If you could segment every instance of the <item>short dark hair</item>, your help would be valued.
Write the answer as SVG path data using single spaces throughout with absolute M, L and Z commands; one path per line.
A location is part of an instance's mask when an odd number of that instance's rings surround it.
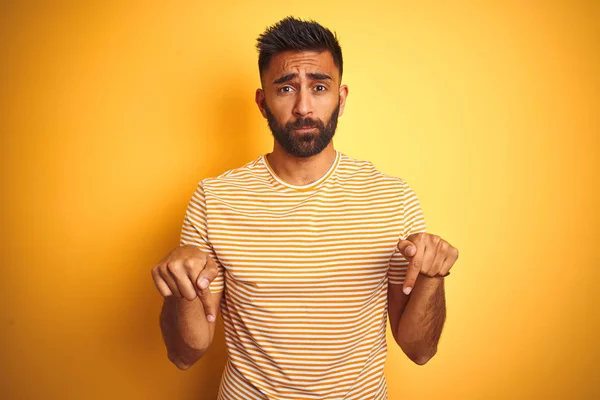
M 313 20 L 305 21 L 289 16 L 267 28 L 257 39 L 257 48 L 259 52 L 259 58 L 258 63 L 260 76 L 262 77 L 264 72 L 267 68 L 272 57 L 278 53 L 291 50 L 304 51 L 322 51 L 329 50 L 333 57 L 334 63 L 339 69 L 341 79 L 343 68 L 342 52 L 338 40 L 337 35 Z

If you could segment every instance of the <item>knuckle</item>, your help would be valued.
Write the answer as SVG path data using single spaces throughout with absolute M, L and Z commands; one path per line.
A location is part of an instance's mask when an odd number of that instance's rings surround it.
M 211 288 L 207 287 L 203 289 L 200 289 L 200 295 L 203 300 L 207 300 L 210 299 L 210 289 Z
M 211 258 L 213 257 L 208 256 L 207 258 L 207 262 L 205 263 L 205 267 L 204 269 L 212 275 L 212 274 L 216 274 L 218 271 L 217 265 L 215 261 Z
M 205 299 L 202 300 L 203 306 L 203 308 L 205 312 L 205 314 L 213 314 L 214 316 L 214 308 L 210 302 Z
M 154 279 L 157 280 L 161 278 L 163 274 L 162 269 L 161 267 L 157 266 L 152 269 L 151 274 Z
M 185 298 L 189 301 L 195 300 L 193 299 L 197 297 L 195 293 L 191 292 L 189 292 L 185 294 Z
M 176 274 L 178 271 L 179 270 L 178 263 L 172 261 L 167 263 L 166 268 L 167 271 L 173 274 Z
M 166 280 L 166 278 L 169 274 L 169 272 L 165 269 L 167 268 L 159 268 L 156 273 L 157 275 L 158 276 Z
M 213 282 L 214 278 L 215 277 L 210 276 L 206 276 L 203 278 L 207 279 L 209 286 L 208 285 L 206 289 L 203 290 L 206 290 L 209 294 L 210 292 L 209 287 L 210 289 L 210 284 Z
M 192 271 L 196 265 L 196 260 L 193 258 L 187 258 L 183 260 L 183 267 L 184 267 L 186 271 Z

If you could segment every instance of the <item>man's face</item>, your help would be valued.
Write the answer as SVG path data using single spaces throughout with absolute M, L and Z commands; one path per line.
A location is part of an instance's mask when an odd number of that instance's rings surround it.
M 297 157 L 309 157 L 320 153 L 331 141 L 335 133 L 338 118 L 343 112 L 347 90 L 346 85 L 340 86 L 339 70 L 334 63 L 330 51 L 316 52 L 311 51 L 301 52 L 288 51 L 272 56 L 268 69 L 264 72 L 262 81 L 263 89 L 257 90 L 257 103 L 268 123 L 274 137 L 286 152 Z

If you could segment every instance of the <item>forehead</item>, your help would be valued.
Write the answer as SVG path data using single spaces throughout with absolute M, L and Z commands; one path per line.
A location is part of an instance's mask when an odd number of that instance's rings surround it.
M 273 79 L 289 73 L 318 72 L 327 73 L 335 79 L 338 75 L 339 71 L 334 62 L 333 57 L 329 51 L 325 50 L 320 52 L 314 51 L 287 51 L 278 53 L 271 58 L 266 75 Z

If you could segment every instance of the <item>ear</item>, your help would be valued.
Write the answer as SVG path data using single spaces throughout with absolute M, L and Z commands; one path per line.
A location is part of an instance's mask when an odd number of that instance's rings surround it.
M 268 118 L 267 117 L 265 109 L 265 95 L 263 89 L 258 88 L 256 91 L 255 97 L 255 101 L 262 115 L 266 120 Z
M 347 85 L 341 85 L 339 89 L 340 107 L 339 111 L 338 116 L 342 116 L 343 114 L 347 96 L 348 96 L 348 89 Z

